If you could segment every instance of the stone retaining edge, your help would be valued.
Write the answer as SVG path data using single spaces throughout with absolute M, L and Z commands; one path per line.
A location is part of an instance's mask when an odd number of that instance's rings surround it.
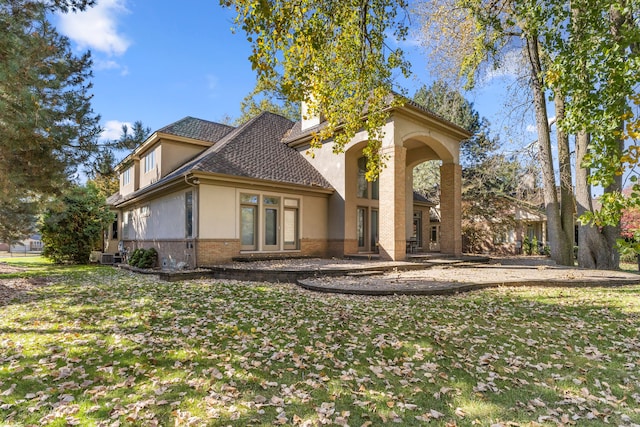
M 434 295 L 450 295 L 465 292 L 490 288 L 507 287 L 599 287 L 607 286 L 612 287 L 628 286 L 640 284 L 640 279 L 608 279 L 607 284 L 594 280 L 582 280 L 578 281 L 566 280 L 548 280 L 544 281 L 540 280 L 507 282 L 475 283 L 429 282 L 430 283 L 442 283 L 442 286 L 437 288 L 425 288 L 421 289 L 396 287 L 395 289 L 381 285 L 379 289 L 368 288 L 368 289 L 359 288 L 355 285 L 348 287 L 332 286 L 318 286 L 300 279 L 296 284 L 301 287 L 308 290 L 326 293 L 337 293 L 353 295 L 381 296 L 400 295 L 421 295 L 425 296 Z

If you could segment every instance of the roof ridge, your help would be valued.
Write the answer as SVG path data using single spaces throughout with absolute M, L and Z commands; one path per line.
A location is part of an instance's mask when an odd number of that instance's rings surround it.
M 295 124 L 285 117 L 278 114 L 267 111 L 262 111 L 257 115 L 253 117 L 249 120 L 236 128 L 224 137 L 213 146 L 212 146 L 210 150 L 205 150 L 208 152 L 217 152 L 221 150 L 236 138 L 242 135 L 246 131 L 250 129 L 251 125 L 259 119 L 268 114 L 282 118 L 287 120 L 293 124 Z
M 230 128 L 236 128 L 235 126 L 222 123 L 214 121 L 191 116 L 189 115 L 184 117 L 165 126 L 155 131 L 160 132 L 166 129 L 177 125 L 188 120 L 193 120 L 199 122 L 213 124 L 218 126 L 222 126 Z

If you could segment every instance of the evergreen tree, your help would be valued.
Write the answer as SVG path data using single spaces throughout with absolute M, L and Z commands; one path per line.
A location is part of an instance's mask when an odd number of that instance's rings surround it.
M 253 91 L 244 98 L 241 104 L 241 116 L 235 122 L 236 125 L 240 125 L 246 122 L 252 118 L 265 111 L 271 112 L 285 117 L 293 121 L 300 120 L 300 103 L 288 101 L 284 95 L 275 89 L 267 89 L 264 84 L 258 81 Z
M 0 242 L 6 243 L 10 245 L 22 240 L 34 232 L 37 220 L 37 204 L 27 198 L 14 198 L 0 203 Z
M 416 93 L 414 100 L 436 114 L 473 133 L 472 137 L 464 141 L 461 146 L 463 217 L 465 241 L 485 240 L 490 237 L 473 225 L 480 219 L 493 225 L 493 231 L 499 233 L 512 225 L 513 219 L 508 214 L 512 198 L 517 193 L 518 179 L 521 168 L 519 162 L 498 152 L 500 145 L 498 140 L 489 136 L 489 124 L 458 91 L 454 90 L 445 82 L 437 81 L 429 87 L 423 86 Z M 429 161 L 417 166 L 414 171 L 414 188 L 421 193 L 431 197 L 437 196 L 439 188 L 439 162 Z
M 100 132 L 98 124 L 99 118 L 91 109 L 90 100 L 91 61 L 89 52 L 76 58 L 72 52 L 68 39 L 58 34 L 47 18 L 47 12 L 82 9 L 94 2 L 84 1 L 70 1 L 0 0 L 0 171 L 0 201 L 8 206 L 23 198 L 36 199 L 43 194 L 55 194 L 65 188 L 79 165 L 86 161 L 97 149 L 97 138 Z
M 44 246 L 43 255 L 58 263 L 74 263 L 83 264 L 88 263 L 91 251 L 99 247 L 102 240 L 103 230 L 113 222 L 113 215 L 105 204 L 104 199 L 95 185 L 88 183 L 86 187 L 72 187 L 58 200 L 50 205 L 44 212 L 40 226 Z

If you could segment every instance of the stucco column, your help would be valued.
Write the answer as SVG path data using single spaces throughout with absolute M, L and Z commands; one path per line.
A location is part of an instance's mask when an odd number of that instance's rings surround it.
M 404 260 L 406 256 L 406 194 L 405 187 L 406 149 L 401 146 L 394 146 L 383 148 L 382 155 L 386 157 L 385 168 L 380 172 L 379 189 L 379 242 L 380 258 L 388 260 Z
M 440 249 L 442 253 L 446 254 L 461 255 L 462 251 L 461 210 L 461 165 L 452 163 L 443 163 L 440 168 L 441 182 L 440 206 L 441 212 L 441 238 Z

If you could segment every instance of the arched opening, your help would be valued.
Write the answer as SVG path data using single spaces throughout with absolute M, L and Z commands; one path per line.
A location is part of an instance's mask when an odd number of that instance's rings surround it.
M 367 181 L 365 177 L 366 171 L 366 159 L 362 151 L 367 146 L 367 141 L 362 141 L 349 147 L 345 154 L 345 163 L 346 169 L 345 184 L 345 254 L 375 254 L 379 253 L 380 217 L 379 209 L 380 201 L 380 186 L 379 179 L 372 182 Z
M 407 251 L 408 255 L 430 252 L 443 252 L 456 254 L 460 252 L 460 227 L 459 223 L 460 213 L 460 167 L 457 163 L 458 152 L 435 138 L 428 133 L 415 133 L 403 139 L 403 145 L 406 149 L 406 219 Z

